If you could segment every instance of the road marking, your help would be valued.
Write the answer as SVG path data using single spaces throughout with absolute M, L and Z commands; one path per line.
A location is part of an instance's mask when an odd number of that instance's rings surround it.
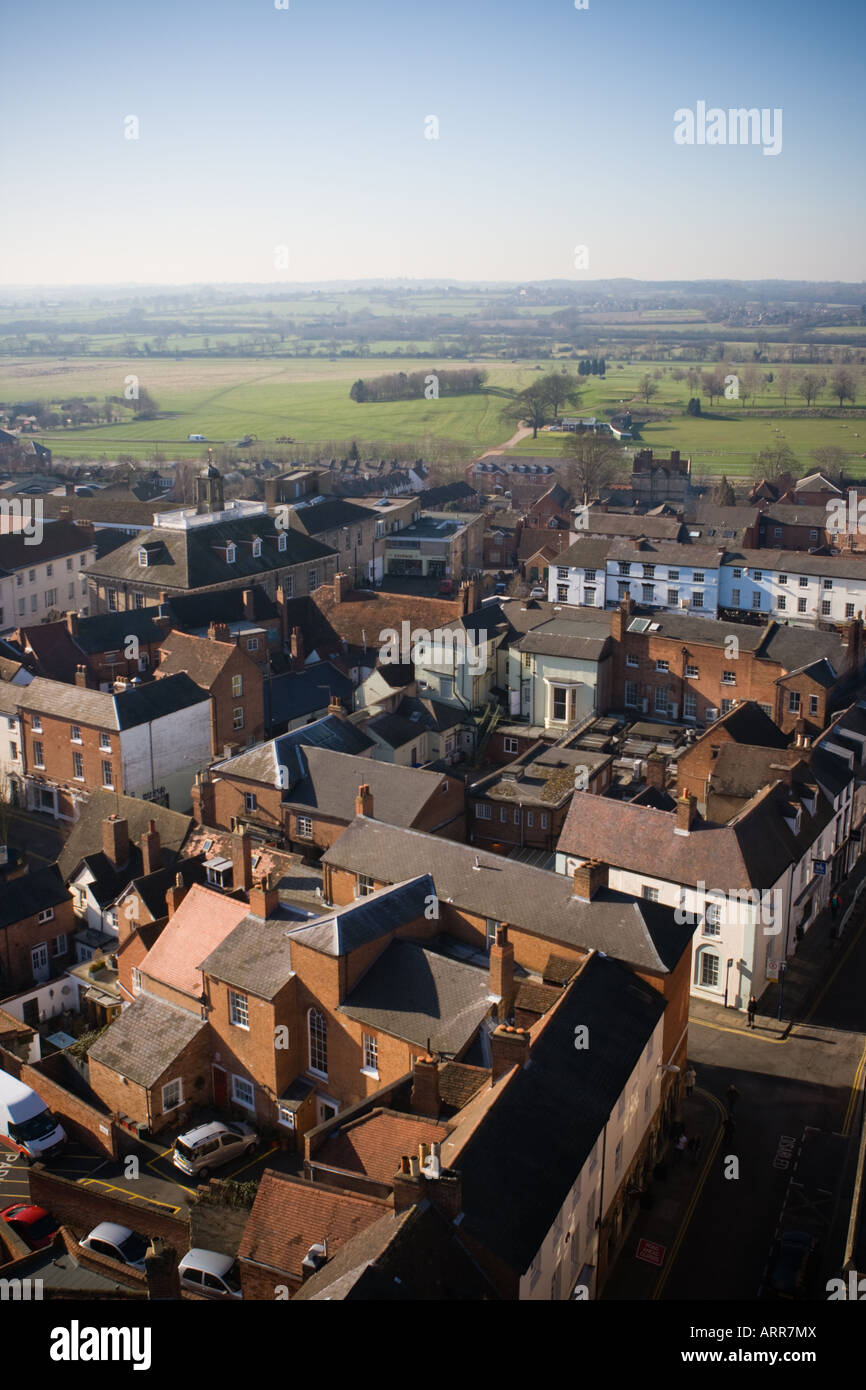
M 845 1136 L 849 1136 L 853 1120 L 854 1110 L 860 1087 L 861 1080 L 866 1064 L 866 1042 L 860 1057 L 851 1088 L 841 1133 Z
M 658 1300 L 677 1256 L 724 1135 L 724 1126 L 720 1123 L 713 1143 L 677 1234 L 669 1253 L 665 1266 L 659 1277 L 652 1295 L 652 1300 Z M 721 1116 L 726 1116 L 726 1111 L 716 1096 L 700 1087 L 695 1087 L 696 1091 L 711 1101 L 715 1106 Z
M 197 1195 L 195 1188 L 188 1187 L 181 1183 L 174 1175 L 175 1170 L 173 1164 L 169 1165 L 171 1174 L 167 1177 L 156 1168 L 156 1164 L 162 1162 L 169 1155 L 173 1152 L 173 1148 L 168 1148 L 147 1162 L 146 1167 L 152 1170 L 157 1177 L 163 1181 L 170 1182 L 184 1192 L 191 1196 Z
M 263 1153 L 258 1154 L 246 1164 L 237 1170 L 233 1175 L 233 1179 L 259 1162 L 262 1161 L 278 1150 L 278 1145 L 273 1143 L 272 1147 Z
M 749 1036 L 758 1041 L 772 1045 L 781 1045 L 787 1042 L 789 1038 L 767 1038 L 758 1036 L 754 1031 L 743 1028 L 739 1029 L 719 1025 L 695 1018 L 689 1018 L 689 1026 L 695 1025 L 706 1027 L 712 1030 L 734 1034 L 741 1037 Z
M 86 1186 L 92 1184 L 100 1185 L 112 1191 L 120 1192 L 130 1200 L 145 1201 L 153 1205 L 165 1208 L 175 1214 L 179 1213 L 181 1208 L 148 1196 L 144 1194 L 139 1194 L 100 1179 L 92 1178 L 79 1179 L 79 1185 Z
M 804 1024 L 808 1023 L 841 969 L 866 929 L 866 916 L 860 927 L 842 955 L 805 1016 L 800 1022 Z

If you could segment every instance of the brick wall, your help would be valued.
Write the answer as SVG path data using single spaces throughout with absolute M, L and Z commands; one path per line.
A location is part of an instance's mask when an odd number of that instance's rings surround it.
M 0 995 L 7 997 L 32 987 L 34 980 L 31 952 L 38 944 L 47 943 L 50 972 L 52 977 L 62 974 L 72 962 L 70 939 L 77 926 L 72 898 L 54 906 L 54 918 L 41 924 L 35 914 L 0 930 Z M 66 948 L 62 955 L 55 954 L 54 943 L 60 935 L 67 935 Z
M 116 1072 L 94 1059 L 89 1064 L 90 1084 L 94 1092 L 111 1111 L 147 1126 L 153 1135 L 171 1127 L 182 1126 L 193 1105 L 208 1103 L 212 1097 L 211 1057 L 213 1035 L 205 1026 L 150 1088 L 126 1080 Z M 182 1081 L 182 1104 L 171 1111 L 164 1111 L 162 1101 L 162 1086 L 178 1078 Z M 196 1088 L 195 1083 L 201 1077 L 203 1085 Z
M 80 790 L 103 787 L 103 762 L 111 762 L 113 787 L 119 792 L 123 792 L 121 769 L 120 736 L 116 730 L 92 726 L 58 716 L 46 714 L 40 716 L 42 731 L 33 729 L 33 714 L 29 711 L 21 711 L 22 739 L 26 771 L 63 783 Z M 74 775 L 74 753 L 80 754 L 83 762 L 83 780 L 77 780 Z M 34 743 L 42 743 L 43 766 L 38 766 L 34 750 Z M 81 743 L 71 741 L 72 723 L 77 723 L 81 733 Z M 105 733 L 110 741 L 110 751 L 100 748 L 100 738 Z
M 152 1208 L 146 1203 L 95 1187 L 85 1186 L 48 1171 L 39 1163 L 30 1168 L 30 1189 L 31 1201 L 51 1212 L 64 1225 L 70 1227 L 78 1238 L 85 1236 L 100 1222 L 110 1221 L 130 1227 L 148 1238 L 160 1237 L 177 1251 L 180 1259 L 189 1249 L 189 1221 L 162 1208 Z M 99 1266 L 116 1278 L 117 1264 L 107 1261 Z M 88 1255 L 88 1259 L 101 1260 L 100 1256 Z
M 70 1140 L 79 1143 L 88 1150 L 101 1152 L 115 1158 L 117 1150 L 111 1110 L 98 1108 L 100 1097 L 94 1093 L 94 1105 L 62 1083 L 68 1070 L 74 1065 L 60 1054 L 54 1054 L 34 1065 L 23 1064 L 10 1053 L 0 1048 L 0 1068 L 19 1079 L 34 1090 L 61 1122 Z M 83 1090 L 87 1086 L 82 1080 L 79 1084 Z

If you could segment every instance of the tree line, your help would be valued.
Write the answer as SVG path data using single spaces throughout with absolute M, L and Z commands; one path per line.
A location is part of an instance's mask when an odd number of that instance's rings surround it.
M 377 402 L 389 402 L 477 392 L 487 380 L 487 372 L 481 369 L 437 369 L 428 371 L 386 373 L 374 378 L 356 380 L 350 390 L 350 398 L 358 403 Z

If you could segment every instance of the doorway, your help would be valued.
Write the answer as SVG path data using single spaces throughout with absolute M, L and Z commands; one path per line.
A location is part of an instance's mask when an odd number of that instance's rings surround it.
M 317 1097 L 317 1124 L 321 1124 L 335 1117 L 337 1113 L 337 1105 L 321 1097 Z
M 213 1091 L 213 1099 L 215 1107 L 223 1110 L 227 1108 L 227 1074 L 224 1068 L 214 1064 L 212 1065 Z

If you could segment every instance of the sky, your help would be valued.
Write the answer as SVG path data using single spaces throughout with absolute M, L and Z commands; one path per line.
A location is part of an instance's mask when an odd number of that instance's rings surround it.
M 151 0 L 137 5 L 108 0 L 44 0 L 26 5 L 0 0 L 0 43 L 5 54 L 0 104 L 0 285 L 313 281 L 378 277 L 454 278 L 461 280 L 773 278 L 866 280 L 866 80 L 866 6 L 839 0 L 582 0 L 466 0 Z M 699 104 L 725 111 L 740 107 L 781 112 L 781 150 L 766 155 L 761 144 L 674 142 L 675 114 Z

